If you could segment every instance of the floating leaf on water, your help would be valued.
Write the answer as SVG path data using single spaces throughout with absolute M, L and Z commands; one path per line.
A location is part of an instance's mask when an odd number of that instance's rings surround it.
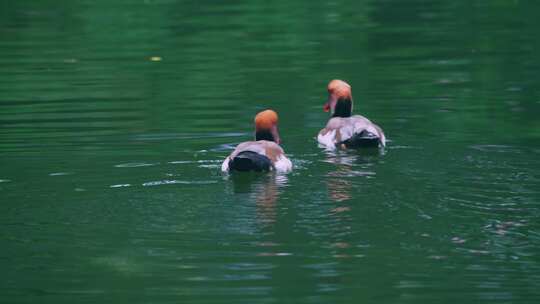
M 162 57 L 156 56 L 152 56 L 151 58 L 150 56 L 150 61 L 159 62 L 157 61 L 162 61 Z

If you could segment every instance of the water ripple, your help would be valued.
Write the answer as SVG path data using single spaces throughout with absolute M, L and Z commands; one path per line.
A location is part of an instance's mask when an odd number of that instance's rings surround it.
M 114 165 L 114 167 L 121 168 L 130 168 L 141 167 L 145 167 L 159 165 L 159 163 L 143 163 L 135 162 L 133 163 L 125 163 Z
M 157 181 L 152 181 L 143 183 L 142 186 L 156 186 L 165 185 L 176 184 L 195 185 L 199 185 L 214 184 L 218 182 L 216 181 L 194 181 L 174 180 L 161 180 Z
M 118 188 L 125 187 L 129 187 L 132 185 L 130 184 L 114 184 L 116 185 L 111 185 L 110 188 Z

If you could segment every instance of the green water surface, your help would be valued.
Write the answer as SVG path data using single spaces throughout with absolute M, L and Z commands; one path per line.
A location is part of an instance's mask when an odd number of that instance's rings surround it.
M 0 1 L 0 303 L 540 303 L 540 2 L 516 0 L 463 0 L 247 1 L 97 0 L 57 1 L 47 0 Z M 390 141 L 383 152 L 324 152 L 313 139 L 329 118 L 322 110 L 329 79 L 340 78 L 352 84 L 356 110 L 381 125 Z M 269 106 L 279 112 L 282 142 L 296 169 L 286 176 L 259 175 L 223 176 L 219 165 L 237 143 L 251 139 L 253 114 Z

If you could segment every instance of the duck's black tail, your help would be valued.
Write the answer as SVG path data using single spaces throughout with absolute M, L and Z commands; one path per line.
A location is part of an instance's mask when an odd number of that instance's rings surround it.
M 364 130 L 362 132 L 354 134 L 352 137 L 342 142 L 347 148 L 375 148 L 379 146 L 380 142 L 380 138 L 376 135 L 368 131 Z
M 243 151 L 234 157 L 229 163 L 229 170 L 234 171 L 258 171 L 256 172 L 264 171 L 268 171 L 272 169 L 272 164 L 269 158 L 263 155 L 259 154 L 255 152 L 247 151 Z

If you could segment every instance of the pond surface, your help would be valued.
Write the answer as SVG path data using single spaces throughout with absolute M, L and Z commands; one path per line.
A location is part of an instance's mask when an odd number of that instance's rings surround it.
M 540 299 L 540 21 L 540 3 L 533 1 L 403 1 L 397 0 L 375 1 L 36 1 L 4 1 L 0 6 L 0 303 L 538 303 Z M 382 126 L 391 142 L 382 153 L 352 152 L 329 153 L 319 148 L 314 138 L 329 118 L 322 110 L 329 79 L 345 79 L 352 85 L 356 110 Z M 282 142 L 296 169 L 286 176 L 259 175 L 223 176 L 219 165 L 237 143 L 251 139 L 254 113 L 269 106 L 279 112 Z

